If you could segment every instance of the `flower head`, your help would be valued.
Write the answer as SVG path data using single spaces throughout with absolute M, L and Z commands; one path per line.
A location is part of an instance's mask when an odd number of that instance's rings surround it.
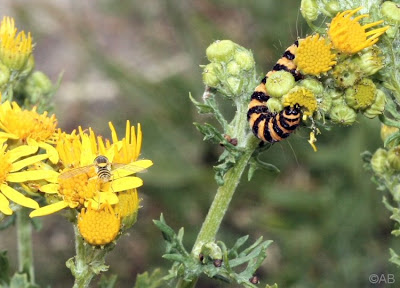
M 314 113 L 317 108 L 317 101 L 315 96 L 309 89 L 302 87 L 298 87 L 298 86 L 289 91 L 289 93 L 284 96 L 283 97 L 283 103 L 285 107 L 289 106 L 292 107 L 296 105 L 298 105 L 302 108 L 304 116 L 310 116 Z
M 99 209 L 93 209 L 90 203 L 88 208 L 83 208 L 78 216 L 78 227 L 80 232 L 82 236 L 89 244 L 94 245 L 105 245 L 113 241 L 116 237 L 120 229 L 120 216 L 116 214 L 110 204 L 104 202 Z
M 129 125 L 126 130 L 126 137 L 119 141 L 112 123 L 110 123 L 113 143 L 100 137 L 96 136 L 91 128 L 88 133 L 80 128 L 78 133 L 74 131 L 70 134 L 60 133 L 56 144 L 56 148 L 59 154 L 62 163 L 65 168 L 56 178 L 52 179 L 54 183 L 42 186 L 40 190 L 45 193 L 58 195 L 61 201 L 40 208 L 32 212 L 30 216 L 33 217 L 47 215 L 58 211 L 67 207 L 74 208 L 88 207 L 90 203 L 94 207 L 98 207 L 106 202 L 111 205 L 118 203 L 117 192 L 133 189 L 141 186 L 143 182 L 140 178 L 131 175 L 147 168 L 152 165 L 152 161 L 148 160 L 143 160 L 135 161 L 138 157 L 141 149 L 142 135 L 139 127 L 137 137 L 134 128 Z M 107 162 L 102 171 L 111 176 L 104 182 L 100 176 L 99 163 L 93 161 L 100 155 Z
M 48 154 L 42 154 L 31 156 L 33 154 L 38 150 L 38 147 L 32 146 L 21 146 L 7 151 L 7 145 L 2 145 L 0 148 L 0 210 L 3 214 L 10 215 L 13 213 L 9 205 L 9 200 L 10 200 L 22 206 L 35 209 L 39 207 L 38 203 L 30 198 L 27 197 L 10 186 L 10 183 L 22 183 L 22 182 L 39 180 L 54 177 L 55 172 L 50 170 L 29 170 L 17 172 L 26 167 L 48 158 Z
M 22 110 L 16 102 L 11 102 L 7 101 L 0 105 L 0 129 L 5 132 L 0 132 L 0 143 L 3 143 L 9 139 L 12 140 L 19 140 L 23 144 L 27 143 L 33 146 L 34 145 L 45 149 L 50 156 L 50 160 L 55 164 L 58 160 L 58 155 L 56 150 L 48 143 L 54 143 L 57 134 L 56 132 L 57 120 L 54 115 L 49 117 L 47 112 L 40 114 L 36 112 L 36 106 L 31 110 Z
M 348 54 L 353 54 L 358 52 L 365 48 L 373 45 L 379 40 L 379 36 L 383 34 L 390 26 L 386 26 L 366 32 L 367 29 L 378 25 L 384 22 L 383 20 L 378 21 L 361 26 L 361 24 L 357 21 L 370 15 L 366 14 L 360 15 L 352 19 L 351 17 L 360 10 L 363 8 L 361 7 L 351 10 L 347 10 L 338 14 L 332 20 L 329 27 L 328 34 L 334 47 L 341 52 Z
M 33 48 L 32 39 L 30 33 L 26 35 L 24 31 L 22 31 L 17 34 L 17 28 L 15 28 L 14 19 L 10 17 L 4 17 L 0 24 L 0 58 L 1 62 L 11 69 L 16 70 L 21 70 L 25 65 L 32 52 Z
M 315 34 L 299 41 L 299 46 L 297 50 L 296 56 L 294 61 L 297 65 L 297 69 L 302 73 L 308 75 L 312 75 L 317 76 L 330 70 L 336 63 L 335 59 L 336 55 L 331 52 L 332 44 L 328 43 L 324 38 L 320 38 L 319 34 Z

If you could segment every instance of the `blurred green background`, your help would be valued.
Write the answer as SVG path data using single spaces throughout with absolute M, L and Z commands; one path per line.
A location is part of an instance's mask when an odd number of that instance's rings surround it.
M 299 13 L 300 1 L 289 0 L 217 1 L 152 0 L 46 1 L 1 0 L 1 14 L 15 17 L 17 28 L 32 32 L 35 43 L 36 68 L 46 73 L 55 82 L 60 72 L 64 71 L 63 80 L 55 99 L 55 111 L 61 128 L 69 132 L 78 126 L 89 127 L 109 138 L 108 121 L 112 121 L 123 134 L 126 119 L 142 124 L 144 135 L 142 157 L 152 159 L 155 164 L 143 177 L 145 184 L 140 190 L 143 207 L 129 237 L 121 238 L 114 252 L 107 259 L 110 269 L 108 275 L 115 273 L 119 275 L 118 287 L 132 287 L 137 274 L 156 267 L 169 268 L 171 264 L 160 257 L 164 250 L 161 234 L 152 223 L 162 212 L 170 225 L 176 229 L 185 226 L 186 247 L 190 250 L 216 190 L 212 168 L 221 152 L 221 147 L 204 142 L 191 122 L 209 120 L 197 114 L 188 97 L 188 92 L 199 100 L 203 92 L 200 64 L 206 64 L 205 48 L 216 39 L 229 39 L 253 51 L 260 77 L 270 69 L 286 48 L 297 38 L 310 34 Z M 268 251 L 268 257 L 258 272 L 262 283 L 278 283 L 280 287 L 387 287 L 369 284 L 368 277 L 373 273 L 381 275 L 394 274 L 400 282 L 395 266 L 388 263 L 389 247 L 400 249 L 390 234 L 392 223 L 381 202 L 382 194 L 370 180 L 370 176 L 363 168 L 360 153 L 366 150 L 374 151 L 380 144 L 378 120 L 365 120 L 360 117 L 359 122 L 348 128 L 335 127 L 318 138 L 319 151 L 315 154 L 307 142 L 308 132 L 300 129 L 297 133 L 265 153 L 264 160 L 274 164 L 282 170 L 278 176 L 258 171 L 252 181 L 242 180 L 219 233 L 219 238 L 231 246 L 237 237 L 249 234 L 252 242 L 260 236 L 274 240 Z M 41 286 L 72 287 L 73 280 L 64 262 L 74 255 L 72 227 L 62 216 L 43 217 L 43 229 L 34 234 L 37 281 Z M 0 233 L 0 249 L 7 249 L 15 267 L 15 230 Z M 197 287 L 235 287 L 220 282 L 201 279 Z

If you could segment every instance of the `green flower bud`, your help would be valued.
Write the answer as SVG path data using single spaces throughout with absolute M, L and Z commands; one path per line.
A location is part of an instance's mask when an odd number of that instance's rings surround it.
M 217 63 L 210 63 L 204 67 L 202 77 L 203 75 L 203 80 L 204 84 L 208 86 L 213 88 L 217 87 L 220 83 L 220 80 L 218 76 L 216 76 L 220 74 L 222 68 L 221 64 Z
M 399 29 L 396 25 L 395 27 L 391 26 L 388 30 L 385 31 L 387 32 L 385 32 L 388 37 L 392 39 L 394 39 L 396 36 L 398 32 L 398 28 Z
M 8 67 L 0 62 L 0 87 L 4 87 L 8 82 L 10 77 L 10 71 Z
M 318 4 L 316 0 L 302 0 L 301 3 L 300 10 L 303 17 L 304 18 L 308 21 L 314 21 L 318 18 L 319 12 L 318 8 Z
M 384 111 L 385 110 L 386 98 L 385 93 L 381 90 L 377 89 L 376 93 L 376 97 L 374 103 L 367 109 L 363 112 L 364 116 L 365 116 L 368 118 L 375 118 L 376 116 L 381 115 Z
M 253 56 L 251 52 L 247 50 L 241 50 L 236 53 L 234 57 L 235 62 L 244 70 L 249 70 L 255 67 L 255 62 Z
M 234 77 L 229 77 L 226 82 L 228 83 L 226 84 L 230 87 L 230 91 L 234 94 L 232 95 L 238 95 L 242 86 L 241 79 Z
M 334 0 L 332 1 L 327 0 L 328 3 L 325 3 L 325 9 L 329 14 L 328 16 L 332 17 L 336 16 L 337 13 L 342 11 L 341 7 L 339 2 Z
M 346 102 L 351 108 L 364 110 L 371 106 L 374 102 L 376 97 L 376 92 L 377 90 L 375 85 L 372 80 L 368 79 L 369 78 L 364 78 L 353 87 L 349 88 L 345 91 L 345 96 Z
M 278 112 L 282 111 L 284 107 L 283 106 L 282 102 L 277 98 L 271 98 L 267 101 L 266 106 L 268 107 L 269 111 L 274 112 Z
M 331 109 L 333 101 L 330 95 L 328 94 L 324 94 L 321 98 L 317 98 L 318 111 L 319 110 L 323 112 L 326 113 Z
M 233 58 L 237 45 L 238 44 L 236 44 L 230 40 L 218 40 L 213 43 L 206 49 L 206 53 L 207 57 L 210 62 L 223 62 L 227 63 Z
M 391 126 L 385 125 L 386 124 L 381 124 L 381 128 L 380 135 L 383 142 L 385 142 L 388 137 L 399 131 L 399 128 Z
M 388 170 L 387 161 L 387 152 L 385 149 L 381 148 L 379 148 L 373 155 L 371 159 L 371 166 L 374 172 L 379 175 L 383 174 Z
M 34 56 L 35 55 L 31 54 L 26 63 L 23 69 L 20 74 L 23 76 L 25 76 L 29 75 L 34 68 L 35 66 L 35 61 Z
M 274 73 L 269 77 L 268 78 L 266 82 L 266 88 L 270 96 L 279 98 L 289 92 L 290 89 L 293 88 L 295 84 L 295 80 L 292 74 L 286 71 L 282 70 L 281 70 Z
M 228 63 L 227 67 L 227 71 L 230 75 L 234 76 L 238 76 L 240 74 L 241 70 L 240 64 L 239 66 L 238 63 L 234 61 L 232 61 Z
M 318 96 L 323 94 L 324 92 L 324 88 L 321 82 L 313 78 L 307 78 L 301 81 L 300 81 L 298 85 L 302 86 L 313 92 L 314 95 Z
M 395 3 L 391 1 L 385 1 L 381 6 L 381 13 L 384 19 L 388 22 L 392 24 L 400 24 L 400 5 Z
M 387 154 L 387 160 L 390 167 L 391 168 L 396 171 L 399 171 L 400 169 L 400 146 L 397 146 L 390 149 Z
M 347 88 L 354 85 L 355 83 L 361 79 L 361 71 L 360 69 L 354 61 L 350 61 L 350 59 L 346 60 L 339 64 L 334 67 L 332 71 L 332 75 L 335 81 L 336 86 L 340 88 Z
M 364 75 L 369 76 L 374 74 L 382 68 L 383 68 L 384 62 L 383 64 L 384 59 L 378 46 L 373 46 L 362 50 L 365 51 L 365 52 L 359 56 L 356 60 L 361 70 Z
M 52 83 L 48 77 L 44 73 L 39 71 L 36 71 L 30 75 L 27 79 L 26 84 L 24 88 L 25 92 L 29 97 L 31 103 L 35 103 L 39 101 L 43 96 L 47 94 L 51 91 L 53 87 Z
M 346 126 L 351 125 L 355 122 L 357 114 L 356 113 L 353 109 L 345 105 L 337 105 L 339 106 L 334 106 L 331 110 L 329 114 L 330 117 L 332 122 L 339 124 L 346 125 Z

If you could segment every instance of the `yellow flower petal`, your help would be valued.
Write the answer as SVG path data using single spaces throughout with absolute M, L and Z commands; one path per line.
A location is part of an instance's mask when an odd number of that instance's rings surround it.
M 6 181 L 19 183 L 21 182 L 38 180 L 45 179 L 51 179 L 59 177 L 59 173 L 55 171 L 49 170 L 31 170 L 33 171 L 27 170 L 29 171 L 17 172 L 8 174 L 6 178 Z
M 48 155 L 46 154 L 39 154 L 41 155 L 37 155 L 18 161 L 17 161 L 12 164 L 12 169 L 9 171 L 12 172 L 17 171 L 22 169 L 23 168 L 38 162 L 48 158 Z
M 7 198 L 2 194 L 0 192 L 0 212 L 1 212 L 6 215 L 12 215 L 13 212 L 9 206 L 9 202 Z
M 23 145 L 8 151 L 9 157 L 10 157 L 9 160 L 11 163 L 22 157 L 30 155 L 34 153 L 38 150 L 38 146 L 33 146 Z
M 137 188 L 143 185 L 143 183 L 142 179 L 133 176 L 131 177 L 126 177 L 120 178 L 116 180 L 113 180 L 111 184 L 111 189 L 113 192 L 117 192 L 135 188 Z
M 37 202 L 25 196 L 16 190 L 4 184 L 0 184 L 0 189 L 4 196 L 5 196 L 12 201 L 22 206 L 31 208 L 35 209 L 40 207 L 39 206 Z
M 60 184 L 49 184 L 41 186 L 40 187 L 39 191 L 49 194 L 56 194 L 58 193 L 59 185 Z
M 11 133 L 1 132 L 0 133 L 0 138 L 3 138 L 1 139 L 5 138 L 6 140 L 9 139 L 14 139 L 14 140 L 19 138 L 18 136 Z
M 32 218 L 35 217 L 48 215 L 59 211 L 67 207 L 68 207 L 68 205 L 67 203 L 63 201 L 60 201 L 53 204 L 48 205 L 37 209 L 31 212 L 29 216 Z
M 44 149 L 49 156 L 49 160 L 54 164 L 56 164 L 59 160 L 59 156 L 57 150 L 51 145 L 44 142 L 39 142 L 38 145 L 40 148 Z M 30 140 L 28 137 L 28 144 Z
M 119 198 L 118 197 L 115 193 L 111 192 L 99 192 L 98 197 L 96 197 L 92 199 L 89 199 L 86 203 L 85 201 L 85 206 L 88 207 L 89 203 L 92 202 L 92 207 L 99 207 L 100 205 L 101 204 L 107 202 L 111 205 L 117 204 L 119 202 Z

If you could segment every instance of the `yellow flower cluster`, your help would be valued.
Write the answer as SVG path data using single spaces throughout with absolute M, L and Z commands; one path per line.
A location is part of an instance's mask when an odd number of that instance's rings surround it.
M 54 115 L 48 116 L 47 111 L 40 115 L 35 109 L 25 110 L 18 106 L 16 102 L 11 103 L 7 101 L 0 105 L 0 173 L 0 212 L 9 215 L 13 213 L 13 207 L 10 202 L 34 209 L 30 214 L 31 217 L 43 216 L 57 212 L 65 208 L 75 209 L 80 212 L 78 218 L 78 226 L 83 236 L 89 244 L 98 245 L 107 244 L 115 238 L 120 228 L 121 218 L 136 215 L 139 205 L 136 188 L 140 187 L 144 183 L 141 179 L 133 175 L 151 166 L 153 161 L 147 160 L 137 160 L 140 154 L 142 139 L 142 132 L 139 124 L 137 129 L 127 121 L 125 136 L 120 140 L 113 125 L 109 123 L 111 131 L 111 142 L 96 135 L 90 127 L 87 131 L 81 128 L 68 134 L 57 128 L 57 121 Z M 36 187 L 38 191 L 53 196 L 53 202 L 46 206 L 40 208 L 37 202 L 23 193 L 23 189 L 31 191 L 30 187 Z M 107 160 L 106 167 L 99 162 L 93 161 L 98 158 Z M 106 174 L 110 177 L 105 180 L 100 177 L 100 173 Z M 99 230 L 99 225 L 108 225 Z M 48 160 L 47 164 L 38 164 Z M 119 197 L 119 191 L 123 196 Z

